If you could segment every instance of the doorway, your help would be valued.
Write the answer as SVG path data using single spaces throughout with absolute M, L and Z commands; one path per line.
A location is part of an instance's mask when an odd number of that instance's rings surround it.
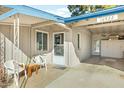
M 65 65 L 64 56 L 64 33 L 54 33 L 53 36 L 54 41 L 53 39 L 54 42 L 53 47 L 54 48 L 53 53 L 53 64 L 61 65 Z

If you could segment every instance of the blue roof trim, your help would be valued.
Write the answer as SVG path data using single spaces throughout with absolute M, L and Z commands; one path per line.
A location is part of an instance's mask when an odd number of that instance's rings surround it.
M 36 9 L 28 6 L 22 5 L 3 5 L 6 7 L 15 9 L 19 12 L 18 13 L 32 16 L 46 19 L 55 21 L 59 22 L 64 23 L 64 18 L 50 13 L 45 12 L 41 10 Z
M 17 14 L 17 11 L 14 9 L 11 10 L 1 15 L 0 16 L 0 21 L 5 19 L 15 14 Z
M 22 5 L 4 5 L 5 7 L 12 8 L 12 10 L 1 15 L 0 16 L 0 20 L 2 20 L 9 17 L 10 16 L 11 16 L 18 13 L 27 15 L 37 17 L 46 19 L 51 20 L 62 23 L 67 23 L 76 22 L 82 20 L 86 20 L 86 19 L 98 17 L 112 14 L 124 12 L 124 6 L 119 6 L 114 8 L 101 11 L 100 11 L 93 13 L 86 14 L 74 17 L 65 18 L 52 14 L 45 12 L 41 10 L 36 9 L 28 6 Z
M 66 18 L 64 20 L 65 23 L 69 23 L 78 21 L 82 20 L 86 20 L 86 19 L 98 17 L 112 14 L 124 12 L 124 6 L 120 6 L 110 9 L 100 11 L 93 13 L 84 14 L 79 16 Z

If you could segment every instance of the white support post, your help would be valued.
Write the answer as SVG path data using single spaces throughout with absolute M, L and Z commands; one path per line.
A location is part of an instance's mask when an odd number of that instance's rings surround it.
M 15 78 L 16 86 L 19 87 L 19 83 L 18 85 L 19 79 L 19 68 L 18 63 L 17 63 L 16 63 L 17 61 L 18 62 L 18 57 L 19 59 L 18 55 L 19 57 L 19 51 L 18 53 L 19 49 L 19 15 L 15 15 L 14 18 L 14 47 L 13 54 L 14 52 L 13 57 L 14 60 L 15 62 L 16 60 L 15 65 L 15 72 L 14 76 Z
M 17 14 L 14 19 L 14 44 L 18 49 L 19 47 L 19 16 Z

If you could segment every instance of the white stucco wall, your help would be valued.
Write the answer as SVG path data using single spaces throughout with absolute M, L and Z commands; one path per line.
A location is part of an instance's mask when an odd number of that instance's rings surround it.
M 122 58 L 122 54 L 123 48 L 122 50 L 123 45 L 122 47 L 123 43 L 123 40 L 101 40 L 104 39 L 108 39 L 108 37 L 110 33 L 104 33 L 107 35 L 104 37 L 103 38 L 102 33 L 93 33 L 92 36 L 92 55 L 100 55 L 105 57 L 109 57 Z M 94 51 L 95 49 L 95 42 L 96 40 L 100 40 L 100 52 L 98 53 Z M 124 32 L 118 32 L 118 34 L 123 35 L 124 35 Z M 116 51 L 114 54 L 113 50 Z M 121 46 L 121 50 L 120 48 Z
M 102 40 L 101 43 L 101 56 L 103 57 L 107 57 L 120 58 L 124 58 L 124 53 L 123 55 L 124 51 L 124 40 Z
M 90 57 L 91 53 L 91 33 L 87 30 L 83 28 L 74 28 L 73 30 L 72 28 L 72 33 L 70 33 L 70 36 L 72 36 L 72 41 L 70 41 L 69 48 L 70 60 L 69 61 L 71 65 L 72 66 L 78 64 L 84 60 Z M 80 34 L 80 49 L 78 49 L 77 44 L 77 34 Z
M 49 50 L 45 52 L 44 52 L 47 56 L 47 62 L 49 63 L 53 63 L 53 34 L 59 32 L 64 32 L 65 36 L 64 47 L 64 55 L 65 65 L 68 66 L 73 66 L 80 63 L 82 61 L 90 57 L 91 53 L 91 34 L 88 30 L 80 28 L 78 29 L 66 30 L 62 31 L 64 30 L 60 31 L 62 30 L 58 31 L 47 31 L 49 35 Z M 76 39 L 77 33 L 80 33 L 81 34 L 81 38 L 80 42 L 81 46 L 80 50 L 77 49 L 77 37 Z M 40 53 L 34 49 L 36 49 L 35 46 L 32 46 L 32 55 L 37 55 Z M 34 43 L 35 39 L 35 30 L 36 30 L 35 28 L 32 32 L 32 40 L 31 40 L 32 42 L 30 43 Z
M 91 52 L 91 33 L 87 30 L 83 28 L 73 28 L 72 30 L 52 31 L 47 31 L 49 36 L 48 41 L 48 51 L 43 52 L 41 51 L 37 51 L 36 48 L 36 29 L 32 29 L 32 31 L 30 27 L 22 26 L 24 27 L 20 27 L 20 48 L 18 52 L 18 60 L 19 62 L 23 62 L 25 63 L 29 60 L 30 56 L 32 57 L 36 55 L 41 54 L 41 52 L 46 54 L 47 56 L 47 62 L 49 63 L 53 63 L 53 33 L 60 32 L 64 32 L 65 34 L 64 50 L 65 64 L 67 66 L 73 66 L 80 63 L 82 61 L 86 59 L 90 56 Z M 13 43 L 13 26 L 4 25 L 0 25 L 0 32 L 4 34 L 6 39 L 6 52 L 5 54 L 6 60 L 10 60 L 13 59 L 13 53 L 14 47 L 12 41 Z M 79 32 L 81 36 L 80 44 L 80 48 L 78 51 L 77 44 L 77 35 Z

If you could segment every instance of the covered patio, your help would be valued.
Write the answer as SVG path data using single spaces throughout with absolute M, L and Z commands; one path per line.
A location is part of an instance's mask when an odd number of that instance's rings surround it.
M 93 18 L 94 15 L 98 15 L 96 14 L 101 12 L 97 12 L 92 15 L 92 18 L 85 18 L 91 16 L 89 15 L 90 16 L 86 15 L 86 16 L 84 15 L 84 18 L 88 20 L 80 20 L 80 18 L 83 18 L 83 16 L 78 18 L 80 21 L 77 22 L 73 24 L 73 27 L 85 28 L 89 30 L 91 33 L 91 48 L 90 46 L 91 56 L 88 58 L 79 62 L 84 63 L 99 65 L 102 65 L 109 66 L 116 69 L 123 71 L 124 63 L 124 17 L 124 13 L 114 13 L 113 15 L 109 15 L 98 17 Z M 105 12 L 107 11 L 102 11 Z
M 53 15 L 45 12 L 34 9 L 30 7 L 24 6 L 0 6 L 1 11 L 0 20 L 0 42 L 0 58 L 1 62 L 0 63 L 2 67 L 3 67 L 4 63 L 7 62 L 14 60 L 19 64 L 22 64 L 27 65 L 32 64 L 32 58 L 35 56 L 40 55 L 44 55 L 46 59 L 47 64 L 52 64 L 53 42 L 53 37 L 52 37 L 54 32 L 68 31 L 69 28 L 62 24 L 61 18 L 58 16 Z M 14 73 L 17 73 L 16 79 L 17 77 L 17 82 L 19 82 L 19 84 L 13 84 L 10 86 L 8 87 L 22 87 L 22 82 L 23 84 L 25 83 L 27 79 L 23 78 L 20 77 L 20 66 L 16 66 L 17 71 Z M 41 47 L 41 42 L 44 45 L 42 46 Z M 5 68 L 0 69 L 4 71 Z M 39 38 L 42 37 L 39 35 L 42 35 L 43 38 Z M 6 85 L 3 85 L 3 87 L 6 87 Z M 5 74 L 6 74 L 6 72 L 2 73 Z M 43 41 L 40 40 L 44 39 L 43 40 Z M 40 41 L 37 40 L 39 39 Z M 24 80 L 25 82 L 22 81 Z

